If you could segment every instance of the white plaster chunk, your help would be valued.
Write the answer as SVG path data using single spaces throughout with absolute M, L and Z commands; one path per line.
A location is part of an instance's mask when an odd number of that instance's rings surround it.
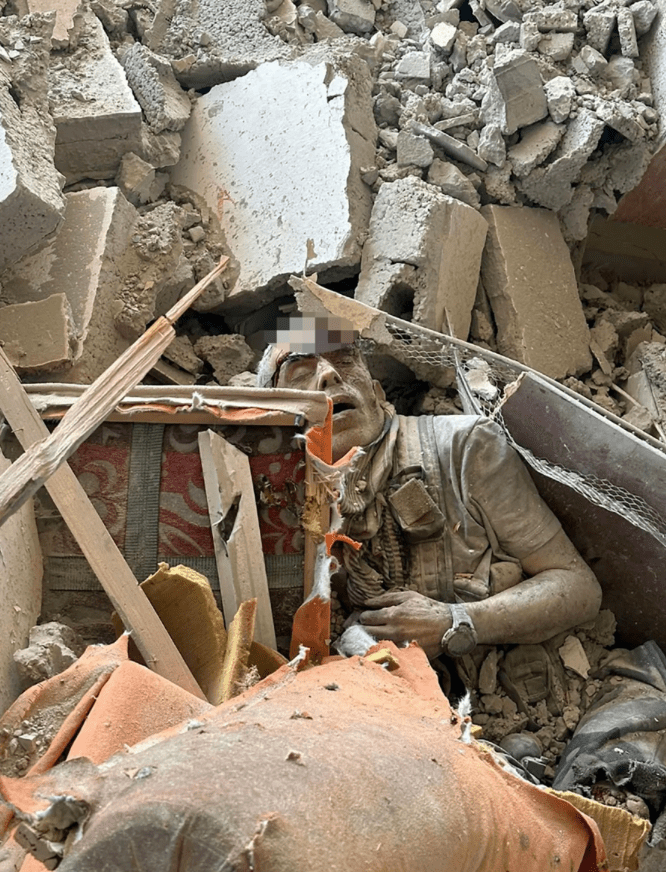
M 605 53 L 608 47 L 612 33 L 615 27 L 616 18 L 614 10 L 608 8 L 600 9 L 593 8 L 584 13 L 583 20 L 587 33 L 587 43 L 602 53 Z
M 455 164 L 435 159 L 429 169 L 427 180 L 429 184 L 438 186 L 444 194 L 462 201 L 475 208 L 480 208 L 480 198 L 473 184 Z
M 636 35 L 640 37 L 649 31 L 657 15 L 658 11 L 657 6 L 649 0 L 640 0 L 630 6 L 630 11 L 633 17 Z
M 548 111 L 553 121 L 557 124 L 561 123 L 567 120 L 570 114 L 573 100 L 576 95 L 575 87 L 569 77 L 562 76 L 557 76 L 545 83 L 544 89 L 546 94 Z
M 189 98 L 179 85 L 169 63 L 139 43 L 135 43 L 121 55 L 121 59 L 129 84 L 144 112 L 147 120 L 154 133 L 160 133 L 166 130 L 178 131 L 183 128 L 190 114 L 191 106 Z
M 440 22 L 431 30 L 431 39 L 434 45 L 436 46 L 446 54 L 450 53 L 453 48 L 457 35 L 458 31 L 456 26 L 447 22 Z
M 238 80 L 217 86 L 199 99 L 183 132 L 182 159 L 172 172 L 172 181 L 201 194 L 220 221 L 229 248 L 240 264 L 240 275 L 226 303 L 251 308 L 258 304 L 258 291 L 265 290 L 264 300 L 292 273 L 301 273 L 307 261 L 308 269 L 349 268 L 360 262 L 360 237 L 366 231 L 371 205 L 371 193 L 361 180 L 360 169 L 374 164 L 376 131 L 371 108 L 370 83 L 366 65 L 352 57 L 346 94 L 328 100 L 326 83 L 330 79 L 329 64 L 267 63 Z
M 108 367 L 130 344 L 113 327 L 118 283 L 118 263 L 128 244 L 138 214 L 117 188 L 96 187 L 89 190 L 68 194 L 64 221 L 58 233 L 48 246 L 11 267 L 3 276 L 3 292 L 9 302 L 42 301 L 54 294 L 65 293 L 71 309 L 74 367 L 59 374 L 59 379 L 67 382 L 90 383 Z
M 29 500 L 0 527 L 0 552 L 2 556 L 3 570 L 0 574 L 0 597 L 4 607 L 0 611 L 0 706 L 4 712 L 18 696 L 22 689 L 19 675 L 13 656 L 15 651 L 26 645 L 30 629 L 37 621 L 41 607 L 42 583 L 42 555 L 34 515 L 33 501 Z M 0 474 L 4 473 L 12 464 L 0 453 Z
M 129 151 L 139 152 L 141 140 L 141 109 L 133 95 L 121 66 L 113 54 L 107 37 L 100 22 L 92 12 L 85 12 L 79 46 L 75 51 L 53 55 L 50 70 L 49 98 L 53 117 L 57 128 L 56 165 L 70 183 L 84 178 L 105 179 L 115 177 L 122 155 Z
M 546 210 L 521 207 L 485 206 L 481 210 L 490 225 L 482 265 L 482 281 L 490 302 L 498 329 L 497 338 L 500 352 L 524 363 L 553 378 L 561 378 L 588 370 L 591 364 L 589 345 L 589 332 L 579 296 L 576 279 L 569 251 L 563 238 L 556 214 Z
M 607 124 L 631 142 L 636 142 L 644 138 L 645 133 L 644 129 L 637 120 L 638 116 L 633 107 L 625 101 L 604 101 L 596 108 L 597 115 Z
M 506 145 L 500 129 L 497 125 L 487 124 L 482 130 L 479 139 L 477 150 L 478 155 L 489 163 L 501 168 L 504 164 L 506 160 Z
M 635 58 L 639 56 L 638 46 L 636 32 L 634 24 L 634 19 L 631 12 L 628 8 L 620 6 L 617 11 L 617 25 L 622 55 L 626 57 Z
M 581 58 L 592 75 L 597 75 L 601 74 L 605 71 L 608 62 L 602 54 L 591 46 L 586 45 L 581 48 L 580 55 Z
M 411 165 L 423 168 L 429 167 L 434 158 L 434 152 L 429 141 L 423 137 L 417 136 L 406 130 L 401 130 L 397 139 L 397 162 L 399 166 L 407 166 Z
M 538 45 L 538 51 L 546 57 L 553 61 L 564 61 L 570 57 L 574 44 L 574 33 L 548 33 L 541 38 Z
M 395 71 L 395 75 L 397 79 L 407 80 L 429 85 L 431 76 L 430 67 L 430 53 L 413 51 L 408 53 L 403 56 L 396 66 Z
M 408 291 L 413 297 L 413 318 L 416 323 L 467 339 L 478 282 L 480 264 L 487 228 L 486 222 L 475 209 L 444 194 L 433 186 L 413 177 L 382 185 L 374 203 L 368 238 L 364 247 L 361 274 L 355 297 L 366 303 L 390 310 L 404 302 L 403 297 Z

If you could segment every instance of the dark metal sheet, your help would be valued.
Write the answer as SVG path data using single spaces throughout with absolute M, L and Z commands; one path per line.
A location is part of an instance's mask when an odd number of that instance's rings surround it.
M 584 475 L 607 481 L 641 498 L 660 516 L 662 528 L 666 531 L 666 453 L 648 444 L 535 376 L 526 375 L 513 395 L 506 400 L 502 408 L 504 420 L 515 441 L 538 457 Z M 624 517 L 595 505 L 566 485 L 529 469 L 543 498 L 560 519 L 567 533 L 598 577 L 604 592 L 603 606 L 615 612 L 618 623 L 617 643 L 631 648 L 652 638 L 666 651 L 666 547 L 650 534 L 636 527 Z

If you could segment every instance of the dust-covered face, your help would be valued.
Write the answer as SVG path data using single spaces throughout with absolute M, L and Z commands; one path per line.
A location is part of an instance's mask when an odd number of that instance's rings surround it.
M 384 423 L 384 412 L 380 402 L 385 397 L 380 384 L 372 379 L 362 354 L 353 346 L 319 355 L 289 354 L 280 365 L 277 386 L 290 389 L 324 391 L 333 403 L 332 436 L 333 460 L 337 461 L 353 447 L 368 445 L 380 436 Z

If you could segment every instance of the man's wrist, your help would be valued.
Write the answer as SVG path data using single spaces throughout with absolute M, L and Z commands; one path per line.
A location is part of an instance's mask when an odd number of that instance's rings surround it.
M 459 657 L 472 652 L 477 645 L 478 637 L 473 622 L 464 604 L 460 603 L 447 604 L 450 615 L 450 623 L 448 629 L 444 632 L 440 643 L 443 653 L 451 657 Z

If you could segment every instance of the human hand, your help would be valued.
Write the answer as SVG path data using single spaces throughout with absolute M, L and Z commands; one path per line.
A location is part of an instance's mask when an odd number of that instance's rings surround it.
M 429 659 L 436 657 L 441 651 L 441 637 L 452 625 L 449 608 L 446 604 L 434 600 L 414 591 L 391 591 L 368 600 L 366 604 L 371 609 L 362 612 L 359 617 L 360 623 L 364 625 L 370 633 L 378 639 L 386 639 L 397 643 L 415 641 L 422 647 Z

